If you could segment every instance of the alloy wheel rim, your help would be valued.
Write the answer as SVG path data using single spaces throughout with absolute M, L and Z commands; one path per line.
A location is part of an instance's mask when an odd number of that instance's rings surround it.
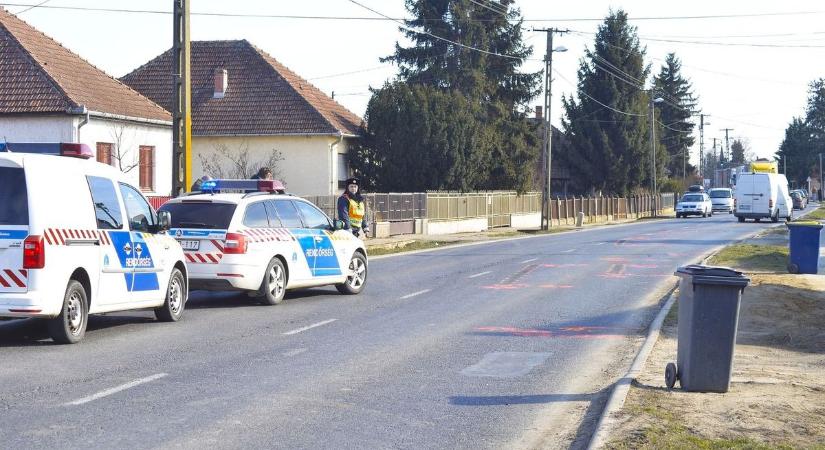
M 361 260 L 357 258 L 353 258 L 351 262 L 350 267 L 351 274 L 349 277 L 349 284 L 352 288 L 357 289 L 363 285 L 365 277 L 365 265 Z
M 270 269 L 268 284 L 269 288 L 269 292 L 272 296 L 276 298 L 280 298 L 284 288 L 283 276 L 283 272 L 280 266 L 273 266 L 271 270 Z

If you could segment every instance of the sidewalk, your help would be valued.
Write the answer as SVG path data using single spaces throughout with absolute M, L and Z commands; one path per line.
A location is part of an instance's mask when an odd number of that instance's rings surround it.
M 743 293 L 730 392 L 724 394 L 690 393 L 677 389 L 670 391 L 665 388 L 664 371 L 666 363 L 675 361 L 677 350 L 677 303 L 666 319 L 662 332 L 641 374 L 633 383 L 624 406 L 618 414 L 608 440 L 607 448 L 625 449 L 698 448 L 825 448 L 825 351 L 825 277 L 818 275 L 790 275 L 785 272 L 783 265 L 787 247 L 787 228 L 777 227 L 743 243 L 759 246 L 760 258 L 742 257 L 738 268 L 745 270 L 752 281 Z M 728 262 L 735 251 L 727 251 L 709 264 Z

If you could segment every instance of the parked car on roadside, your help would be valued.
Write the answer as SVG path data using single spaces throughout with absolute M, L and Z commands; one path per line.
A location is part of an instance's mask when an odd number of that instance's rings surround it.
M 729 188 L 714 188 L 709 191 L 708 194 L 711 199 L 713 211 L 726 212 L 732 215 L 734 208 L 733 190 Z
M 684 195 L 677 204 L 675 209 L 677 218 L 686 217 L 690 215 L 698 215 L 702 217 L 708 217 L 713 215 L 713 206 L 709 196 L 705 193 L 695 193 L 691 192 Z

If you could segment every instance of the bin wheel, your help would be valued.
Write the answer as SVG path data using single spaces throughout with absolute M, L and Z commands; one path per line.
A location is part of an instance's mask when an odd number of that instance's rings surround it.
M 665 376 L 666 385 L 668 389 L 673 389 L 678 378 L 677 367 L 675 363 L 671 362 L 666 365 Z
M 798 274 L 800 270 L 800 269 L 798 265 L 794 263 L 789 263 L 787 267 L 789 273 L 794 274 Z

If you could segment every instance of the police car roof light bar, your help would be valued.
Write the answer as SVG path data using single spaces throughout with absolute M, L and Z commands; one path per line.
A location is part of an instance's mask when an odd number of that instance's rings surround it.
M 88 145 L 80 143 L 60 143 L 60 156 L 74 157 L 84 159 L 90 159 L 96 157 Z
M 284 192 L 284 188 L 283 183 L 277 180 L 252 180 L 230 179 L 219 179 L 213 180 L 203 181 L 200 187 L 201 192 L 210 193 L 214 193 L 226 191 L 261 192 Z

